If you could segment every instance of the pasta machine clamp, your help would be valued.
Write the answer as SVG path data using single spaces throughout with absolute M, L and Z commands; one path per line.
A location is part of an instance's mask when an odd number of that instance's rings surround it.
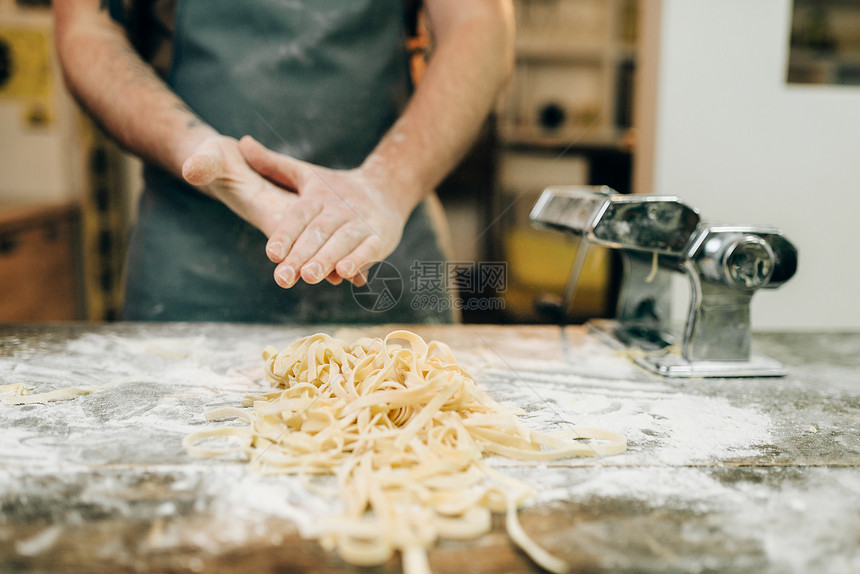
M 739 226 L 706 224 L 697 211 L 674 196 L 622 195 L 607 187 L 559 186 L 545 189 L 530 213 L 533 224 L 573 233 L 583 238 L 583 247 L 578 250 L 565 297 L 564 312 L 572 298 L 588 245 L 595 244 L 618 250 L 622 260 L 622 280 L 615 320 L 589 320 L 589 327 L 615 345 L 628 349 L 637 349 L 635 362 L 652 371 L 670 377 L 723 377 L 780 376 L 786 374 L 783 366 L 775 361 L 751 354 L 750 303 L 757 290 L 778 288 L 794 275 L 797 265 L 797 251 L 779 229 L 769 226 Z M 670 324 L 672 276 L 680 273 L 687 278 L 690 286 L 690 306 L 680 338 Z

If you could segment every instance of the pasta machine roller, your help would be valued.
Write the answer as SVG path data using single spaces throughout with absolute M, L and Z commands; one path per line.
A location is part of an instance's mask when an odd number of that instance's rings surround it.
M 782 365 L 769 359 L 751 355 L 750 302 L 757 289 L 778 287 L 795 275 L 798 252 L 779 229 L 769 226 L 714 225 L 702 221 L 698 211 L 674 196 L 622 195 L 607 187 L 559 186 L 545 189 L 530 213 L 533 224 L 573 233 L 582 237 L 584 243 L 578 251 L 565 297 L 564 312 L 572 298 L 588 245 L 595 244 L 618 250 L 622 264 L 622 280 L 615 320 L 589 320 L 589 327 L 616 345 L 639 350 L 636 362 L 654 372 L 671 377 L 715 377 L 780 376 L 786 374 Z M 690 306 L 680 336 L 670 323 L 672 276 L 687 277 L 690 288 Z

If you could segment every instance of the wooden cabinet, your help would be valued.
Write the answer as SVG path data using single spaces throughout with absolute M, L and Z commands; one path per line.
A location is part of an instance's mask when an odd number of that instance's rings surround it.
M 73 204 L 17 206 L 0 205 L 0 322 L 38 322 L 74 320 L 82 317 L 81 291 L 79 283 L 78 210 Z

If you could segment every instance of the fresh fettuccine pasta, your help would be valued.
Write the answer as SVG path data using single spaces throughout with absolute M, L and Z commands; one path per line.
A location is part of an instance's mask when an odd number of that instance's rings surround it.
M 566 564 L 534 543 L 517 522 L 517 509 L 535 493 L 529 486 L 507 477 L 483 463 L 484 456 L 493 454 L 523 460 L 544 461 L 576 456 L 603 456 L 626 451 L 625 438 L 607 431 L 579 428 L 560 434 L 538 433 L 524 426 L 514 411 L 498 404 L 478 388 L 470 376 L 458 366 L 449 347 L 439 342 L 427 342 L 412 332 L 396 330 L 383 339 L 362 338 L 349 345 L 321 333 L 299 340 L 280 352 L 271 346 L 263 351 L 266 377 L 277 389 L 269 393 L 247 397 L 242 408 L 226 408 L 206 413 L 212 421 L 236 416 L 243 426 L 203 430 L 186 437 L 185 446 L 193 456 L 212 457 L 241 451 L 257 471 L 265 473 L 335 474 L 345 509 L 342 515 L 328 520 L 321 529 L 320 541 L 325 548 L 336 550 L 345 561 L 358 565 L 381 564 L 399 550 L 406 572 L 427 572 L 426 550 L 439 538 L 471 539 L 489 531 L 491 512 L 505 512 L 509 535 L 536 563 L 553 572 L 565 571 Z M 236 446 L 215 448 L 207 439 L 228 436 L 239 440 Z

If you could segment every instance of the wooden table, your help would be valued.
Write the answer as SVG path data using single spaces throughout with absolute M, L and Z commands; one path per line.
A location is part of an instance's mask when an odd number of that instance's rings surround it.
M 539 543 L 583 572 L 665 572 L 846 573 L 860 570 L 860 334 L 759 334 L 754 338 L 756 350 L 785 362 L 790 375 L 771 379 L 665 380 L 645 372 L 580 328 L 464 326 L 414 328 L 422 336 L 446 341 L 484 389 L 498 400 L 525 408 L 527 425 L 546 430 L 569 424 L 596 426 L 625 433 L 630 451 L 615 457 L 570 460 L 548 465 L 492 460 L 496 468 L 535 485 L 541 494 L 520 516 L 524 527 Z M 0 571 L 89 572 L 155 571 L 270 572 L 358 572 L 298 533 L 332 506 L 306 492 L 296 478 L 254 476 L 241 461 L 198 461 L 183 452 L 181 438 L 193 430 L 230 423 L 204 421 L 204 411 L 233 404 L 262 386 L 260 352 L 265 345 L 284 346 L 296 337 L 331 328 L 212 324 L 119 324 L 104 326 L 71 324 L 47 326 L 0 325 L 0 384 L 23 383 L 40 392 L 67 387 L 108 387 L 70 401 L 0 407 Z M 499 516 L 492 533 L 474 542 L 443 542 L 429 553 L 434 572 L 530 572 L 536 569 L 509 541 Z M 399 572 L 398 558 L 371 572 Z M 361 332 L 379 337 L 392 327 L 373 327 Z

